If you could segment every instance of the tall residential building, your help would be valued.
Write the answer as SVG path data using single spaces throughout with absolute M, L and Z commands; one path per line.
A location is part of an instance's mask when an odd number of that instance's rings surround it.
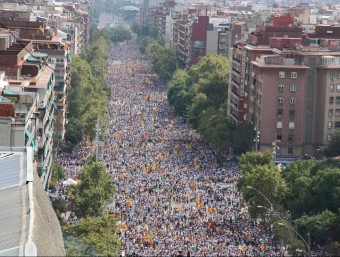
M 68 93 L 71 83 L 71 72 L 70 63 L 72 59 L 68 44 L 66 40 L 60 37 L 56 36 L 52 36 L 48 39 L 36 37 L 32 39 L 27 39 L 23 38 L 23 40 L 31 41 L 35 49 L 34 56 L 41 55 L 48 55 L 47 62 L 48 63 L 56 66 L 54 71 L 55 77 L 55 84 L 54 88 L 56 109 L 54 116 L 56 123 L 55 131 L 55 135 L 62 140 L 64 139 L 65 131 L 66 120 L 67 110 L 67 97 Z
M 26 128 L 26 117 L 23 111 L 19 111 L 17 106 L 15 106 L 14 115 L 19 114 L 21 118 L 25 119 L 25 128 L 21 138 L 25 138 L 25 132 L 29 138 L 33 138 L 28 140 L 36 140 L 35 155 L 37 162 L 38 172 L 41 178 L 43 185 L 47 186 L 50 175 L 52 160 L 52 156 L 53 138 L 52 138 L 54 122 L 54 111 L 55 107 L 54 100 L 54 96 L 55 74 L 54 76 L 55 64 L 47 64 L 47 54 L 41 54 L 33 56 L 32 51 L 33 47 L 31 42 L 19 41 L 13 42 L 11 40 L 5 43 L 6 48 L 0 51 L 0 70 L 5 72 L 8 83 L 7 91 L 12 92 L 20 92 L 22 95 L 24 91 L 36 94 L 39 100 L 37 114 L 38 118 L 35 119 L 36 131 L 34 139 L 32 133 L 30 136 Z M 21 146 L 26 146 L 27 141 L 20 140 L 24 143 Z M 19 146 L 21 145 L 10 145 L 6 142 L 5 146 Z M 23 97 L 17 97 L 16 101 L 20 101 Z M 24 108 L 22 103 L 19 108 Z M 29 100 L 25 99 L 25 105 Z M 0 133 L 8 133 L 2 130 Z M 10 140 L 10 143 L 15 142 Z

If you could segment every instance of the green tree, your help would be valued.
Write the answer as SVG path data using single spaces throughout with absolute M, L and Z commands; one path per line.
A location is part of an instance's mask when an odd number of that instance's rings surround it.
M 116 220 L 112 216 L 108 215 L 104 215 L 97 217 L 87 217 L 79 221 L 78 223 L 64 227 L 65 245 L 66 250 L 68 255 L 75 256 L 80 256 L 84 255 L 89 256 L 118 256 L 121 250 L 120 244 L 119 240 L 116 235 Z
M 73 194 L 72 199 L 75 205 L 75 211 L 78 217 L 94 216 L 98 216 L 104 213 L 106 204 L 111 200 L 114 192 L 114 186 L 112 180 L 108 174 L 106 173 L 106 169 L 104 165 L 100 163 L 92 163 L 81 170 L 77 178 L 80 179 L 80 185 L 76 185 L 75 190 Z
M 254 145 L 254 141 L 253 141 L 256 136 L 256 132 L 253 127 L 250 123 L 245 123 L 247 124 L 240 124 L 236 126 L 234 126 L 232 133 L 232 142 L 235 146 L 234 152 L 237 154 L 241 154 L 251 150 L 251 149 Z
M 67 201 L 61 197 L 59 197 L 57 198 L 52 200 L 52 205 L 55 211 L 57 211 L 59 214 L 64 213 L 66 212 L 67 208 Z
M 216 150 L 220 152 L 226 151 L 231 141 L 231 129 L 228 122 L 227 118 L 223 109 L 217 110 L 211 107 L 203 111 L 200 116 L 198 130 L 202 136 L 204 141 L 212 146 Z
M 259 165 L 255 166 L 240 179 L 238 185 L 240 188 L 245 200 L 249 203 L 249 209 L 250 215 L 254 218 L 259 217 L 257 216 L 267 212 L 266 207 L 267 209 L 274 208 L 276 211 L 280 205 L 285 197 L 288 191 L 288 187 L 275 166 L 271 164 L 261 166 Z M 258 206 L 263 206 L 266 208 L 258 208 Z
M 337 129 L 334 134 L 330 143 L 329 144 L 329 145 L 322 149 L 322 153 L 327 157 L 333 157 L 340 156 L 340 129 Z
M 314 176 L 312 182 L 311 187 L 313 202 L 318 204 L 314 206 L 315 211 L 314 212 L 318 211 L 319 212 L 327 209 L 336 213 L 340 207 L 340 168 L 328 168 L 320 171 Z
M 271 153 L 267 152 L 264 153 L 260 152 L 247 152 L 243 154 L 242 153 L 238 166 L 242 174 L 244 174 L 244 175 L 251 171 L 251 169 L 257 166 L 263 166 L 268 165 L 271 163 L 272 157 Z
M 285 200 L 285 205 L 291 212 L 293 217 L 297 217 L 309 211 L 314 204 L 312 200 L 311 189 L 312 178 L 310 175 L 310 170 L 315 163 L 312 161 L 297 161 L 289 165 L 283 173 L 283 177 L 287 183 L 289 189 L 289 193 Z
M 137 36 L 141 36 L 142 32 L 140 26 L 137 21 L 134 21 L 130 26 L 131 31 L 135 33 Z
M 189 83 L 190 77 L 189 79 L 188 73 L 184 70 L 179 70 L 175 72 L 175 73 L 172 80 L 170 82 L 168 86 L 168 91 L 167 95 L 169 103 L 173 105 L 176 112 L 177 113 L 185 116 L 187 112 L 188 107 L 191 106 L 192 101 L 196 94 L 196 86 Z
M 209 106 L 209 102 L 207 96 L 203 93 L 197 93 L 197 94 L 192 101 L 192 103 L 189 107 L 188 112 L 188 120 L 191 125 L 194 129 L 198 129 L 199 125 L 200 117 L 203 111 L 207 109 Z
M 69 142 L 74 145 L 78 144 L 82 139 L 83 135 L 82 134 L 81 128 L 79 124 L 79 120 L 73 117 L 71 117 L 66 125 L 65 141 L 68 142 Z
M 336 223 L 337 215 L 329 210 L 326 210 L 321 213 L 317 215 L 313 216 L 306 217 L 302 217 L 294 221 L 297 225 L 298 229 L 301 233 L 303 237 L 307 238 L 307 235 L 309 232 L 312 242 L 317 242 L 315 243 L 321 244 L 325 243 L 326 239 L 327 232 L 336 225 Z
M 338 167 L 339 163 L 333 160 L 327 160 L 319 162 L 305 160 L 306 161 L 295 162 L 288 166 L 283 175 L 283 176 L 289 187 L 289 193 L 285 200 L 285 206 L 291 210 L 293 217 L 298 217 L 304 214 L 317 214 L 327 209 L 336 212 L 340 206 L 338 200 L 340 196 L 339 194 L 340 188 L 340 168 Z
M 198 92 L 204 93 L 210 101 L 210 105 L 216 109 L 220 108 L 227 100 L 229 69 L 228 59 L 222 56 L 214 54 L 210 54 L 200 59 L 199 63 L 191 67 L 189 71 L 189 75 L 191 76 L 192 80 L 197 82 L 198 86 Z

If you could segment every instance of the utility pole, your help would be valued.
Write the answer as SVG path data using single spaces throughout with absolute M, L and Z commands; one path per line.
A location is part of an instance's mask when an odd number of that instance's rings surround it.
M 257 118 L 257 123 L 255 128 L 254 129 L 256 132 L 255 141 L 254 139 L 255 143 L 255 152 L 258 152 L 258 145 L 260 138 L 259 124 L 259 120 Z
M 100 134 L 99 119 L 99 114 L 97 118 L 96 131 L 96 138 L 95 136 L 96 144 L 96 162 L 98 162 L 98 150 L 99 138 Z

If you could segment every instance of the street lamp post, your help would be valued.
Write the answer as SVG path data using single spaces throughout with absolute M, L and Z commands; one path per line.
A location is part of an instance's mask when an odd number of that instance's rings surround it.
M 256 207 L 265 209 L 267 210 L 272 214 L 278 218 L 280 222 L 281 221 L 282 223 L 286 223 L 283 221 L 283 217 L 282 219 L 279 214 L 275 213 L 274 209 L 272 210 L 270 210 L 270 209 L 260 205 L 259 205 Z M 288 230 L 290 234 L 291 238 L 293 238 L 293 236 L 291 232 L 292 231 L 288 229 Z M 287 223 L 286 226 L 288 226 Z
M 290 230 L 291 230 L 299 236 L 300 238 L 304 243 L 308 252 L 309 256 L 311 256 L 311 253 L 310 248 L 306 241 L 305 240 L 297 231 L 287 225 L 287 224 L 280 222 L 277 224 L 281 226 L 285 226 Z
M 270 210 L 273 210 L 273 205 L 269 199 L 260 191 L 253 187 L 248 185 L 249 186 L 245 186 L 249 189 L 252 189 L 259 193 L 260 194 L 267 200 L 270 205 Z
M 315 160 L 315 157 L 312 156 L 306 153 L 304 154 L 307 158 L 308 157 L 313 160 Z

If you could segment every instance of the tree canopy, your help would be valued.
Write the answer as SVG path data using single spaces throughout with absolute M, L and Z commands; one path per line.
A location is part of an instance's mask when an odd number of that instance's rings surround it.
M 322 153 L 327 157 L 335 157 L 340 156 L 340 129 L 337 129 L 332 137 L 332 138 L 328 146 L 327 146 L 322 149 Z
M 243 177 L 239 180 L 238 185 L 244 196 L 245 200 L 249 202 L 249 208 L 251 216 L 255 218 L 259 215 L 266 213 L 268 209 L 277 208 L 282 202 L 288 192 L 287 184 L 281 176 L 278 170 L 271 161 L 271 157 L 270 153 L 253 152 L 249 152 L 242 155 L 239 163 L 239 167 Z M 262 206 L 265 208 L 260 208 L 257 206 Z
M 103 132 L 107 127 L 107 101 L 111 94 L 110 87 L 107 85 L 105 77 L 108 65 L 108 53 L 111 42 L 111 38 L 109 34 L 103 30 L 92 28 L 91 33 L 91 38 L 96 37 L 91 46 L 83 51 L 80 57 L 74 55 L 71 65 L 71 89 L 69 95 L 69 109 L 68 122 L 66 126 L 65 141 L 62 146 L 62 149 L 67 152 L 71 152 L 74 146 L 76 145 L 85 137 L 91 140 L 95 137 L 97 119 L 99 118 L 100 127 Z
M 234 145 L 234 153 L 238 154 L 250 150 L 253 145 L 253 141 L 255 134 L 252 124 L 236 125 L 232 125 L 227 118 L 227 100 L 229 69 L 228 59 L 222 56 L 214 54 L 211 54 L 200 59 L 199 63 L 191 67 L 188 71 L 179 69 L 174 74 L 171 81 L 169 82 L 167 95 L 169 103 L 173 106 L 176 112 L 181 115 L 188 118 L 189 124 L 202 135 L 203 140 L 219 153 L 223 153 L 227 152 L 231 145 Z
M 104 165 L 100 163 L 93 163 L 84 167 L 80 172 L 78 178 L 80 181 L 80 185 L 76 185 L 72 194 L 72 200 L 75 206 L 75 211 L 78 217 L 95 216 L 99 216 L 103 214 L 106 209 L 106 205 L 112 198 L 114 191 L 114 186 L 112 180 L 108 174 L 106 173 L 106 169 Z
M 118 256 L 120 252 L 121 248 L 119 240 L 115 235 L 117 227 L 116 226 L 116 220 L 110 215 L 103 215 L 98 217 L 87 217 L 79 221 L 78 223 L 64 227 L 64 237 L 66 238 L 65 243 L 67 250 L 69 256 Z

